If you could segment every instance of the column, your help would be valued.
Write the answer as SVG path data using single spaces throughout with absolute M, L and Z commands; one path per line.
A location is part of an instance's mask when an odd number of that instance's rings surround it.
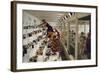
M 75 27 L 76 25 L 75 30 L 75 34 L 76 32 L 75 39 L 75 58 L 77 61 L 78 55 L 78 38 L 79 40 L 78 35 L 78 23 L 77 12 L 75 15 Z
M 67 25 L 67 48 L 69 51 L 69 42 L 70 44 L 69 40 L 70 30 L 70 22 L 68 22 Z
M 87 24 L 86 23 L 82 25 L 84 25 L 84 33 L 86 33 L 86 26 Z

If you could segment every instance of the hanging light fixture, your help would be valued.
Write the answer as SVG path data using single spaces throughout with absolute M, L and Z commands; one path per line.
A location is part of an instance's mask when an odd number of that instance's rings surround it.
M 68 16 L 66 14 L 65 19 L 68 19 Z
M 72 16 L 72 12 L 70 12 L 68 14 L 70 18 Z

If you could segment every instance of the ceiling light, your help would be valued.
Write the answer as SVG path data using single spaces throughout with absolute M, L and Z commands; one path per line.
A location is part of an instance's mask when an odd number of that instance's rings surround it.
M 67 15 L 63 18 L 68 19 L 68 16 Z
M 70 12 L 67 14 L 71 17 L 72 16 L 72 12 Z

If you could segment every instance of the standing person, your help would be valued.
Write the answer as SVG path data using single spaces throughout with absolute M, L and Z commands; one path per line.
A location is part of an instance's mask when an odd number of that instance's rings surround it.
M 78 57 L 79 59 L 83 59 L 85 47 L 86 43 L 86 39 L 84 31 L 83 33 L 82 31 L 79 39 L 79 46 L 78 53 Z
M 81 37 L 79 47 L 79 59 L 84 59 L 85 58 L 84 55 L 85 57 L 84 52 L 86 48 L 85 49 L 86 41 L 86 37 Z
M 41 26 L 42 25 L 45 27 L 47 27 L 47 35 L 51 35 L 53 33 L 53 29 L 52 26 L 51 26 L 47 23 L 45 19 L 43 19 L 42 22 Z
M 86 41 L 86 51 L 85 52 L 89 60 L 91 57 L 91 35 L 89 31 Z

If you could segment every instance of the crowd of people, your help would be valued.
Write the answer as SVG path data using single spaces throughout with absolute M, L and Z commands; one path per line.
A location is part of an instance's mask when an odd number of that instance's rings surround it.
M 61 56 L 62 54 L 63 56 L 62 51 L 60 44 L 61 44 L 60 41 L 60 34 L 57 29 L 53 28 L 51 25 L 46 22 L 46 20 L 42 20 L 42 23 L 39 25 L 37 26 L 42 28 L 42 35 L 35 38 L 37 38 L 37 39 L 32 41 L 33 45 L 34 44 L 33 48 L 30 53 L 32 54 L 30 54 L 31 56 L 29 58 L 29 62 L 32 62 L 43 61 L 43 62 L 51 60 L 49 61 L 56 61 L 61 60 Z M 23 52 L 24 53 L 23 55 L 24 57 L 26 53 L 27 55 L 26 51 L 29 49 L 25 49 L 25 47 L 22 48 L 24 49 Z M 32 35 L 31 37 L 33 37 Z M 42 39 L 39 39 L 40 38 Z
M 84 32 L 81 32 L 79 39 L 79 44 L 78 51 L 78 55 L 79 59 L 85 59 L 83 58 L 90 59 L 91 58 L 91 54 L 90 56 L 91 52 L 91 36 L 90 31 L 86 36 Z
M 58 61 L 56 60 L 60 58 L 62 59 L 60 60 L 66 60 L 65 55 L 64 47 L 62 47 L 61 39 L 61 35 L 57 29 L 52 27 L 45 19 L 43 19 L 41 24 L 39 25 L 38 26 L 38 27 L 42 27 L 43 29 L 40 31 L 41 30 L 37 31 L 34 32 L 40 32 L 38 33 L 42 32 L 44 34 L 42 35 L 37 37 L 37 39 L 32 41 L 30 44 L 23 46 L 23 57 L 26 53 L 27 55 L 27 49 L 29 48 L 26 48 L 32 46 L 33 49 L 34 47 L 33 52 L 35 48 L 35 45 L 32 43 L 36 43 L 35 44 L 41 40 L 41 39 L 43 40 L 41 44 L 43 46 L 39 46 L 39 50 L 38 48 L 35 52 L 35 56 L 34 54 L 32 57 L 31 56 L 29 60 L 30 62 L 32 61 L 37 62 L 37 60 L 40 56 L 42 58 L 39 58 L 43 61 L 47 61 L 47 59 L 51 58 L 49 57 L 53 55 L 53 56 L 57 55 L 57 59 L 55 59 L 54 60 L 54 61 Z M 80 37 L 79 35 L 78 46 L 78 59 L 90 59 L 91 57 L 91 36 L 90 31 L 87 36 L 86 36 L 84 32 L 81 32 Z M 70 47 L 68 48 L 70 52 L 69 53 L 75 54 L 75 47 L 74 45 L 74 49 L 70 50 Z M 44 48 L 45 49 L 46 49 L 45 54 L 46 58 L 43 57 Z M 32 37 L 33 33 L 32 31 L 31 36 L 29 33 L 29 37 Z M 73 30 L 73 34 L 75 37 L 75 33 Z M 24 39 L 26 38 L 24 34 L 23 40 Z M 46 46 L 48 47 L 45 48 L 45 46 Z M 44 32 L 45 31 L 47 32 Z M 75 41 L 75 38 L 74 39 Z

